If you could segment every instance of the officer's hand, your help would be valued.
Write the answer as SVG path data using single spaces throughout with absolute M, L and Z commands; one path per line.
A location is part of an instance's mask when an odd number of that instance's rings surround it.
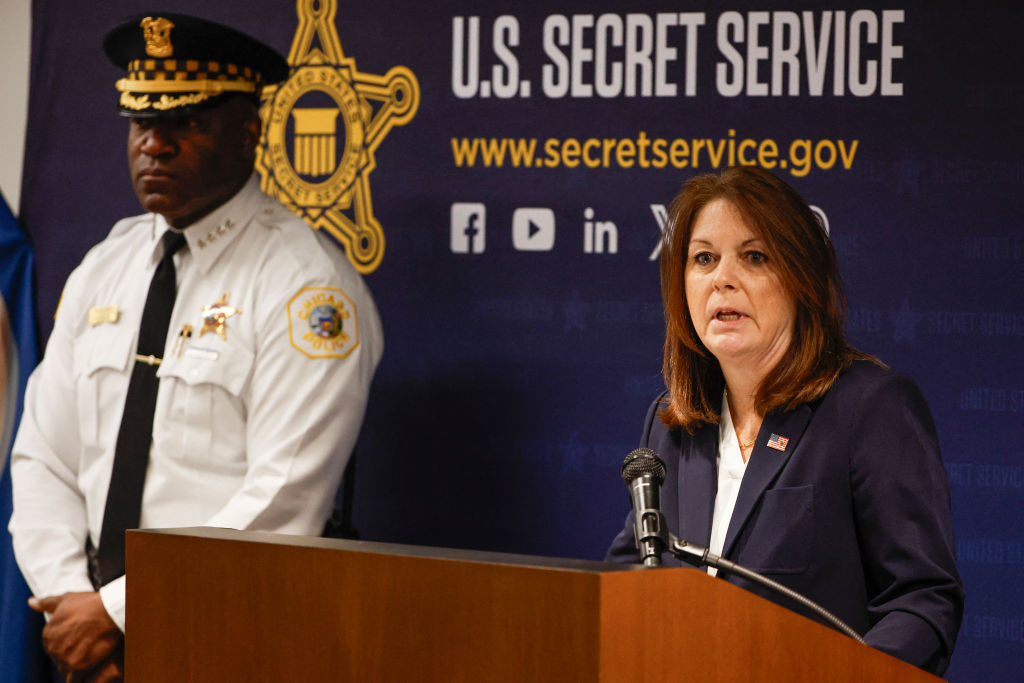
M 123 683 L 124 678 L 123 667 L 123 642 L 111 654 L 92 669 L 86 672 L 77 672 L 68 677 L 67 683 Z
M 67 676 L 73 672 L 90 669 L 112 654 L 122 641 L 122 634 L 105 609 L 98 592 L 80 592 L 40 598 L 30 598 L 29 605 L 32 609 L 49 614 L 50 618 L 42 633 L 43 647 L 55 661 L 60 671 Z

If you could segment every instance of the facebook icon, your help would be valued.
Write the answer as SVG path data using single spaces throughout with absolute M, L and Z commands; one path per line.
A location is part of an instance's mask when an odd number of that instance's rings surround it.
M 483 203 L 452 203 L 451 208 L 451 232 L 450 245 L 452 253 L 470 253 L 474 254 L 483 253 L 485 248 L 485 240 L 486 210 Z

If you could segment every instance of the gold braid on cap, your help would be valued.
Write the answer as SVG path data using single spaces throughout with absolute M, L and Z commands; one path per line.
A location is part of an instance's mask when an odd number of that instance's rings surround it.
M 116 81 L 115 88 L 121 92 L 120 105 L 130 110 L 141 111 L 152 108 L 163 111 L 194 105 L 226 92 L 253 93 L 258 91 L 261 86 L 261 74 L 251 68 L 223 62 L 188 60 L 163 60 L 141 59 L 130 62 L 127 77 Z M 149 94 L 160 94 L 159 101 L 150 101 Z M 176 96 L 172 93 L 183 93 Z
M 188 80 L 158 80 L 123 78 L 116 82 L 116 89 L 122 92 L 158 93 L 165 92 L 199 92 L 211 94 L 230 91 L 239 92 L 255 92 L 257 84 L 251 81 L 219 81 L 206 79 Z

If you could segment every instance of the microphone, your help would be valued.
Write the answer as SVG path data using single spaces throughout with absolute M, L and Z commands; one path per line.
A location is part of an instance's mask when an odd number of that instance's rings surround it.
M 655 452 L 648 448 L 636 448 L 626 456 L 621 469 L 622 478 L 629 488 L 635 520 L 634 527 L 635 541 L 644 567 L 659 567 L 661 563 L 661 554 L 665 548 L 668 536 L 664 528 L 663 519 L 660 509 L 660 487 L 664 481 L 666 473 L 665 465 Z

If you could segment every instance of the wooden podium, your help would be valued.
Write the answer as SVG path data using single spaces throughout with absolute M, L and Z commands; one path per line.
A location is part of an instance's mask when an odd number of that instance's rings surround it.
M 242 682 L 500 682 L 793 681 L 938 681 L 935 677 L 727 583 L 692 569 L 646 569 L 595 562 L 202 528 L 127 532 L 127 683 Z

